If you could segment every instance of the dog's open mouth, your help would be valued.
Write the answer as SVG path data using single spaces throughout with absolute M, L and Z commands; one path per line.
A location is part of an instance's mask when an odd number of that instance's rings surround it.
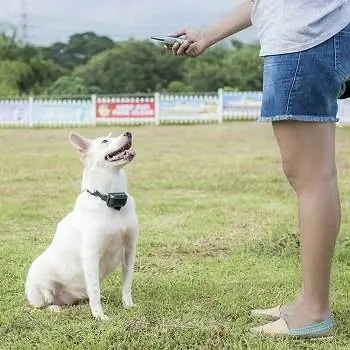
M 105 160 L 111 162 L 113 162 L 121 160 L 129 160 L 129 161 L 133 159 L 135 155 L 135 153 L 131 148 L 131 142 L 127 143 L 125 145 L 118 149 L 109 153 L 105 156 Z

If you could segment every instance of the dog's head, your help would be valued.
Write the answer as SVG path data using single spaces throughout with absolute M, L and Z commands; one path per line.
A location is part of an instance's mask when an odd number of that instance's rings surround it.
M 87 167 L 100 167 L 121 168 L 133 160 L 135 156 L 135 152 L 131 149 L 132 143 L 132 135 L 130 132 L 126 132 L 116 137 L 111 137 L 111 133 L 107 137 L 91 139 L 86 138 L 75 132 L 71 132 L 69 135 L 69 141 L 78 151 L 83 164 Z

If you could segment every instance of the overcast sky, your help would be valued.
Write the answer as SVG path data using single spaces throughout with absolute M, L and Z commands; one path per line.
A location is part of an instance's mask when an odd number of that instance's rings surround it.
M 116 40 L 123 40 L 129 37 L 140 38 L 146 38 L 152 35 L 163 35 L 177 30 L 184 26 L 191 26 L 198 27 L 208 25 L 216 20 L 239 4 L 241 0 L 175 0 L 171 1 L 167 0 L 0 0 L 0 20 L 3 28 L 9 23 L 19 26 L 21 22 L 21 13 L 23 13 L 23 3 L 26 4 L 28 31 L 28 37 L 30 41 L 41 44 L 49 44 L 56 41 L 66 41 L 70 35 L 77 32 L 92 31 L 102 35 L 107 35 Z M 256 39 L 254 30 L 248 29 L 235 38 L 245 41 L 251 41 Z

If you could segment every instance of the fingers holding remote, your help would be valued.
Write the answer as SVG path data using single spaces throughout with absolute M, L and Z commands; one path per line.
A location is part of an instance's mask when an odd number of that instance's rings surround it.
M 179 43 L 174 44 L 173 48 L 172 50 L 174 54 L 179 55 L 186 55 L 186 51 L 191 44 L 190 40 L 182 39 L 182 44 L 177 44 Z M 174 48 L 175 44 L 177 46 Z
M 206 40 L 206 36 L 204 30 L 190 29 L 184 29 L 177 32 L 168 36 L 175 39 L 175 43 L 166 46 L 169 51 L 178 56 L 183 56 L 194 57 L 198 56 L 204 52 L 209 46 L 208 40 Z

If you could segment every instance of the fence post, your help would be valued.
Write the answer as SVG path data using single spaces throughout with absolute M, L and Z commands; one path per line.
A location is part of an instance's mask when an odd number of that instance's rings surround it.
M 218 109 L 217 113 L 218 117 L 218 123 L 223 123 L 224 117 L 223 99 L 224 91 L 222 88 L 219 88 L 218 91 Z
M 343 126 L 343 100 L 339 100 L 337 101 L 338 105 L 337 118 L 339 119 L 337 123 L 338 126 L 341 127 Z
M 28 101 L 28 117 L 29 127 L 33 127 L 34 126 L 34 122 L 33 107 L 33 103 L 34 101 L 33 96 L 29 96 Z
M 92 94 L 94 95 L 91 95 L 92 108 L 91 112 L 91 116 L 92 126 L 96 126 L 97 114 L 97 98 L 96 94 Z
M 154 111 L 155 125 L 160 125 L 160 110 L 159 106 L 160 102 L 160 96 L 159 92 L 155 92 L 154 95 Z

